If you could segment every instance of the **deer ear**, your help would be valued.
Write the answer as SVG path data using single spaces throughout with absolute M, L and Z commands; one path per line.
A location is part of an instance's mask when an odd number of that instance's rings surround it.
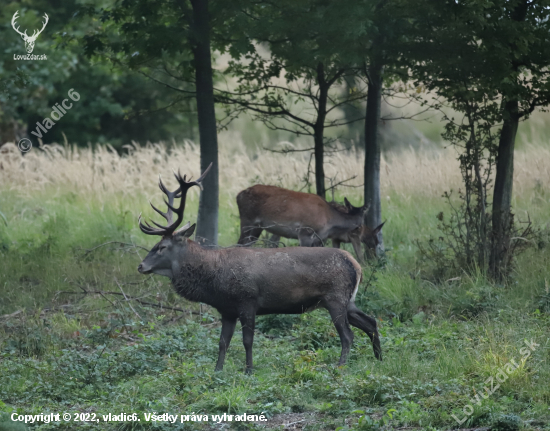
M 373 235 L 377 235 L 382 229 L 382 228 L 386 221 L 384 221 L 384 222 L 374 229 L 372 232 Z
M 347 199 L 348 198 L 344 197 L 344 202 L 346 207 L 350 210 L 352 210 L 354 208 L 351 204 Z
M 174 235 L 176 239 L 181 240 L 188 238 L 194 233 L 196 226 L 196 224 L 194 224 L 189 227 L 189 222 L 188 224 L 176 232 Z

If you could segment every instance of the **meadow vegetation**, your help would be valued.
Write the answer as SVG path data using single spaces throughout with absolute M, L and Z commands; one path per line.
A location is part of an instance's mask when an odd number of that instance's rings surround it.
M 537 237 L 517 259 L 511 281 L 505 285 L 490 284 L 484 274 L 471 270 L 435 283 L 428 263 L 418 253 L 416 243 L 438 238 L 437 213 L 449 211 L 440 195 L 461 185 L 454 149 L 403 149 L 384 156 L 381 171 L 386 259 L 366 264 L 357 302 L 362 309 L 379 320 L 384 362 L 375 361 L 369 339 L 357 330 L 351 356 L 346 367 L 335 367 L 340 352 L 339 339 L 325 310 L 299 316 L 268 316 L 259 319 L 254 348 L 255 374 L 243 374 L 244 350 L 237 330 L 222 373 L 214 373 L 220 325 L 216 311 L 176 296 L 166 278 L 139 275 L 135 268 L 156 240 L 140 233 L 137 216 L 153 217 L 148 200 L 160 206 L 162 195 L 156 186 L 159 173 L 171 188 L 175 183 L 171 170 L 198 176 L 199 150 L 191 143 L 126 146 L 123 156 L 105 147 L 46 146 L 23 155 L 12 145 L 2 146 L 0 157 L 0 348 L 0 431 L 27 429 L 8 420 L 12 410 L 27 415 L 54 412 L 139 413 L 141 422 L 101 423 L 101 429 L 286 429 L 329 430 L 424 429 L 428 430 L 485 427 L 496 429 L 550 429 L 550 356 L 548 330 L 550 322 L 550 255 L 548 227 L 550 208 L 550 151 L 532 130 L 516 152 L 514 208 L 517 220 L 531 218 L 538 230 Z M 309 156 L 296 153 L 285 155 L 255 151 L 229 135 L 222 135 L 220 158 L 220 245 L 234 245 L 240 233 L 235 195 L 256 182 L 309 191 L 304 179 Z M 177 414 L 267 414 L 267 423 L 181 424 L 146 422 L 142 413 Z M 326 177 L 341 180 L 362 171 L 363 156 L 359 150 L 343 148 L 326 163 Z M 491 396 L 473 404 L 488 379 L 513 358 L 519 365 Z M 96 423 L 27 424 L 28 429 L 99 429 Z M 346 195 L 355 206 L 361 203 L 361 187 L 338 187 L 334 197 L 341 202 Z M 194 222 L 198 204 L 197 190 L 189 193 L 185 218 Z M 528 359 L 520 360 L 525 340 L 539 344 Z M 463 418 L 466 404 L 472 404 L 473 412 L 461 426 L 451 416 Z M 346 185 L 361 186 L 359 177 Z

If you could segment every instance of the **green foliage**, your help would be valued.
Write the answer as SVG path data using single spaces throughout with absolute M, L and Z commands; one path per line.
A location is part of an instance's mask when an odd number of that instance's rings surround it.
M 492 423 L 491 429 L 495 431 L 518 431 L 522 426 L 522 422 L 521 418 L 517 415 L 513 414 L 509 414 L 505 415 L 501 415 Z
M 194 137 L 192 130 L 194 123 L 193 117 L 187 113 L 192 107 L 184 103 L 181 110 L 158 110 L 165 106 L 165 100 L 171 94 L 168 89 L 151 82 L 143 76 L 120 69 L 114 69 L 107 64 L 89 61 L 76 42 L 96 27 L 94 22 L 81 15 L 79 2 L 71 1 L 55 4 L 38 0 L 27 1 L 24 8 L 12 1 L 0 11 L 0 19 L 5 23 L 9 23 L 14 13 L 19 10 L 20 16 L 18 23 L 22 29 L 31 29 L 39 27 L 44 13 L 48 13 L 50 19 L 44 31 L 37 40 L 33 54 L 46 55 L 48 60 L 40 61 L 13 60 L 13 56 L 25 53 L 24 44 L 19 35 L 7 24 L 0 28 L 0 36 L 4 42 L 5 56 L 0 62 L 0 143 L 29 137 L 37 147 L 37 138 L 29 132 L 37 130 L 37 123 L 50 116 L 53 104 L 62 102 L 71 88 L 80 94 L 80 100 L 41 138 L 44 143 L 63 142 L 67 139 L 71 143 L 88 146 L 89 142 L 110 144 L 118 149 L 134 140 L 140 142 L 166 140 L 175 136 L 188 139 Z M 104 7 L 114 2 L 108 0 L 97 5 Z M 185 134 L 181 134 L 182 122 L 188 130 Z
M 2 227 L 8 249 L 1 250 L 0 292 L 2 296 L 0 316 L 18 314 L 0 318 L 0 399 L 24 414 L 70 409 L 105 414 L 117 411 L 188 413 L 264 412 L 279 423 L 291 413 L 318 429 L 356 428 L 362 415 L 361 427 L 414 427 L 442 429 L 457 427 L 452 412 L 461 418 L 460 411 L 498 367 L 517 356 L 524 339 L 544 340 L 549 321 L 539 302 L 547 292 L 549 248 L 531 249 L 519 258 L 514 284 L 505 290 L 491 285 L 482 273 L 436 284 L 418 277 L 414 251 L 409 251 L 415 225 L 424 227 L 417 235 L 427 234 L 433 224 L 428 215 L 436 210 L 436 200 L 425 200 L 424 213 L 404 203 L 422 198 L 391 196 L 401 216 L 394 221 L 395 231 L 386 237 L 389 258 L 384 266 L 366 265 L 356 304 L 377 318 L 385 361 L 379 363 L 374 359 L 371 342 L 363 332 L 354 329 L 355 338 L 347 366 L 337 367 L 341 343 L 325 309 L 298 316 L 260 316 L 254 343 L 255 374 L 244 375 L 244 351 L 238 327 L 222 373 L 214 373 L 220 331 L 216 311 L 178 299 L 167 280 L 139 276 L 134 272 L 143 250 L 111 244 L 87 252 L 102 243 L 117 240 L 147 245 L 126 211 L 136 205 L 134 196 L 101 201 L 61 190 L 47 191 L 20 197 L 11 192 L 1 192 L 0 203 L 9 224 Z M 489 426 L 502 414 L 520 414 L 526 426 L 537 427 L 533 421 L 548 421 L 549 387 L 540 383 L 550 379 L 546 347 L 541 344 L 521 369 L 477 408 L 468 426 Z M 139 318 L 120 295 L 85 294 L 80 290 L 121 292 L 115 278 L 127 295 L 165 306 L 186 309 L 185 314 L 131 302 Z M 222 218 L 232 227 L 235 209 L 226 204 L 222 208 Z M 220 243 L 232 244 L 238 232 L 223 228 Z M 145 423 L 142 415 L 141 429 L 172 429 L 167 423 Z M 104 423 L 104 429 L 129 429 L 129 424 Z M 61 428 L 58 424 L 32 426 L 43 431 Z M 182 425 L 183 429 L 201 429 L 200 424 Z M 393 408 L 392 420 L 385 414 Z M 59 291 L 80 292 L 68 295 Z M 547 213 L 545 205 L 537 210 Z
M 256 322 L 256 328 L 263 333 L 267 335 L 277 336 L 288 335 L 295 324 L 299 322 L 299 317 L 294 315 L 268 315 L 264 316 L 259 316 Z
M 371 417 L 367 415 L 364 415 L 360 417 L 356 428 L 352 429 L 359 431 L 379 431 L 385 427 L 389 426 L 390 422 L 393 418 L 393 413 L 397 411 L 394 409 L 389 409 L 379 420 L 375 420 Z M 357 411 L 357 413 L 365 413 L 361 411 Z
M 497 281 L 506 281 L 512 270 L 512 263 L 522 241 L 516 240 L 530 235 L 531 226 L 518 230 L 514 225 L 511 205 L 513 177 L 513 152 L 519 120 L 528 118 L 537 106 L 546 107 L 550 102 L 550 82 L 546 73 L 541 73 L 549 67 L 550 47 L 540 39 L 549 32 L 550 12 L 547 1 L 533 3 L 524 0 L 462 3 L 427 0 L 418 5 L 405 0 L 395 5 L 402 15 L 410 18 L 413 23 L 409 36 L 403 40 L 403 62 L 410 66 L 416 84 L 446 99 L 444 103 L 434 97 L 433 107 L 443 111 L 447 104 L 460 113 L 461 118 L 457 119 L 444 113 L 444 118 L 447 123 L 444 138 L 462 150 L 458 156 L 465 189 L 459 192 L 460 204 L 456 205 L 451 201 L 449 193 L 445 193 L 451 215 L 445 220 L 442 212 L 438 216 L 442 233 L 440 242 L 432 241 L 420 248 L 423 254 L 436 263 L 436 276 L 443 277 L 456 276 L 459 271 L 485 271 Z M 495 128 L 502 124 L 502 128 L 495 133 Z M 487 195 L 493 193 L 492 203 Z
M 15 422 L 11 421 L 11 414 L 16 410 L 3 403 L 0 399 L 0 431 L 25 431 L 27 428 L 23 423 L 19 422 Z

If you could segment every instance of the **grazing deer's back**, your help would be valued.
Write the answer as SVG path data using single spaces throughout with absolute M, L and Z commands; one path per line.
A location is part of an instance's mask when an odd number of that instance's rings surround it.
M 325 200 L 316 195 L 289 190 L 274 186 L 262 185 L 256 185 L 244 190 L 237 195 L 237 202 L 241 218 L 251 221 L 260 220 L 271 220 L 276 222 L 283 223 L 294 221 L 299 221 L 306 225 L 313 227 L 325 225 L 330 219 L 331 215 L 331 209 Z

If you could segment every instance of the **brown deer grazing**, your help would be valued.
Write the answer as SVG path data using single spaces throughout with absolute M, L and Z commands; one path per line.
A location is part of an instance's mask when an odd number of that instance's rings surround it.
M 253 248 L 236 247 L 216 250 L 205 248 L 188 238 L 194 233 L 195 226 L 188 223 L 176 231 L 183 219 L 187 191 L 191 186 L 200 185 L 210 166 L 197 181 L 188 181 L 178 173 L 176 177 L 180 187 L 170 193 L 159 179 L 159 187 L 168 197 L 166 213 L 152 207 L 167 220 L 167 227 L 153 222 L 157 228 L 140 221 L 140 228 L 145 234 L 162 236 L 160 242 L 155 245 L 138 267 L 138 271 L 143 274 L 153 273 L 169 277 L 178 293 L 190 301 L 206 303 L 217 309 L 221 315 L 222 326 L 216 370 L 222 370 L 226 353 L 235 329 L 237 319 L 241 320 L 246 359 L 246 371 L 250 372 L 253 366 L 252 349 L 256 315 L 275 314 L 297 314 L 323 307 L 328 310 L 339 335 L 342 347 L 339 365 L 345 364 L 353 339 L 349 324 L 361 329 L 370 337 L 376 358 L 381 359 L 381 350 L 376 321 L 357 308 L 354 301 L 361 278 L 361 267 L 347 251 L 330 248 L 314 248 L 292 247 L 283 249 Z M 174 198 L 181 198 L 180 206 L 175 208 Z M 174 212 L 178 219 L 172 220 Z
M 370 228 L 363 224 L 360 228 L 350 233 L 350 240 L 346 241 L 338 239 L 332 239 L 333 247 L 340 248 L 340 242 L 351 242 L 353 243 L 354 237 L 359 236 L 360 242 L 366 245 L 366 251 L 370 256 L 374 256 L 376 252 L 376 249 L 380 243 L 379 237 L 378 235 L 381 231 L 385 223 L 385 221 L 374 229 Z M 343 205 L 334 201 L 328 202 L 330 206 L 343 213 L 349 213 L 350 207 L 355 208 L 350 205 Z M 347 201 L 346 197 L 344 201 Z
M 359 262 L 363 263 L 363 255 L 361 251 L 361 241 L 369 249 L 377 248 L 378 242 L 378 233 L 382 228 L 383 224 L 372 230 L 364 225 L 364 215 L 368 209 L 368 205 L 361 207 L 353 207 L 345 197 L 345 206 L 334 203 L 329 203 L 318 195 L 293 191 L 278 187 L 265 185 L 256 185 L 240 192 L 236 197 L 240 215 L 241 231 L 238 243 L 242 245 L 248 245 L 258 240 L 263 230 L 273 234 L 271 241 L 278 242 L 281 237 L 298 239 L 301 246 L 309 247 L 322 246 L 324 242 L 328 238 L 332 240 L 333 247 L 340 248 L 341 242 L 351 242 Z

